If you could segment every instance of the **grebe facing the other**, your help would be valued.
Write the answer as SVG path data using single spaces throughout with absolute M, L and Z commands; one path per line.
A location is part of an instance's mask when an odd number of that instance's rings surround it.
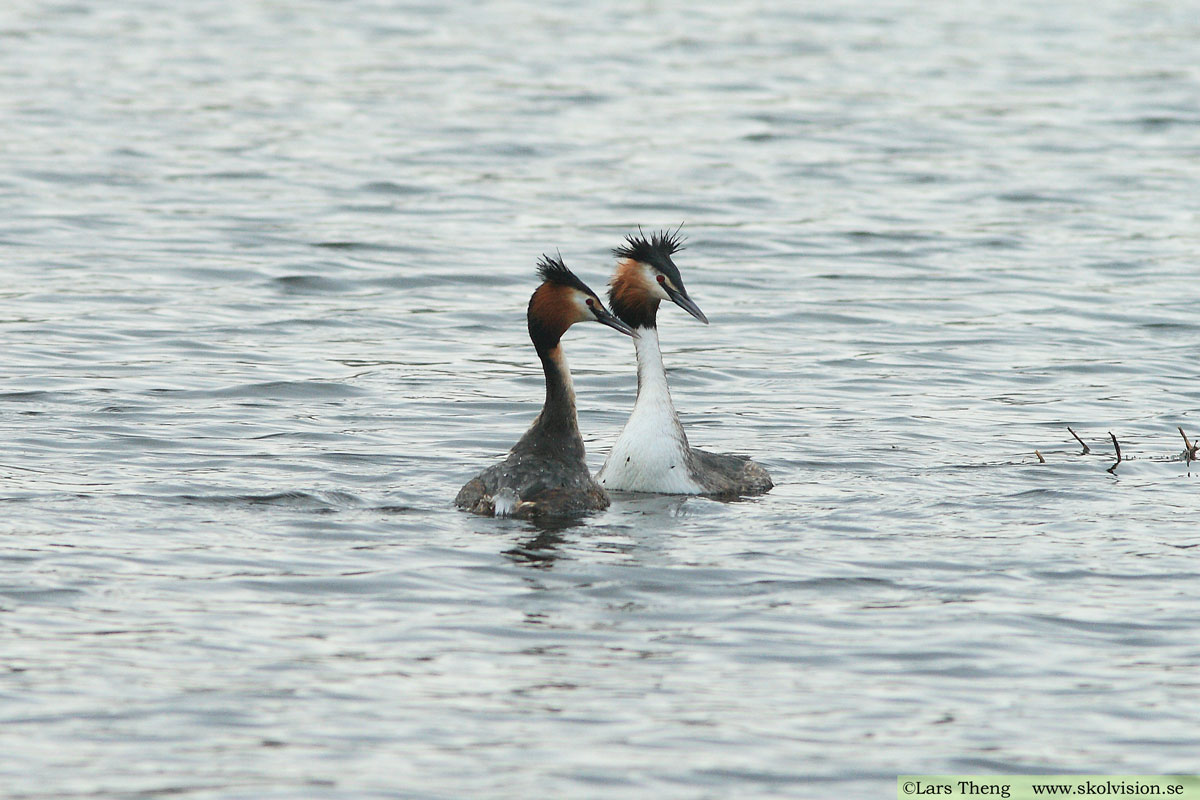
M 462 487 L 455 500 L 457 506 L 479 514 L 518 517 L 559 516 L 595 509 L 604 509 L 610 504 L 606 493 L 591 476 L 585 461 L 585 448 L 578 428 L 574 392 L 570 372 L 560 345 L 560 338 L 575 322 L 596 321 L 632 336 L 632 329 L 609 312 L 594 292 L 570 271 L 561 260 L 543 255 L 537 267 L 543 282 L 532 295 L 527 310 L 528 332 L 542 363 L 546 382 L 546 400 L 540 413 L 504 461 L 485 470 Z
M 671 300 L 706 325 L 707 318 L 689 296 L 671 256 L 683 248 L 677 233 L 662 231 L 648 238 L 630 235 L 623 246 L 612 251 L 619 262 L 609 288 L 610 305 L 614 313 L 632 328 L 638 365 L 638 390 L 633 412 L 596 478 L 608 490 L 731 497 L 762 494 L 774 486 L 765 468 L 744 456 L 716 454 L 690 447 L 671 398 L 659 344 L 656 317 L 661 300 Z

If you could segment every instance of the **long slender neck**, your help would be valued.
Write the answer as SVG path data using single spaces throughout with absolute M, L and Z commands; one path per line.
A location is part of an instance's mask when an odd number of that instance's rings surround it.
M 543 430 L 560 434 L 579 436 L 574 389 L 569 368 L 560 344 L 556 342 L 553 347 L 547 348 L 538 347 L 538 353 L 544 370 L 546 383 L 546 397 L 544 405 L 535 425 Z
M 636 327 L 634 339 L 638 368 L 638 390 L 637 401 L 641 401 L 644 395 L 648 400 L 652 398 L 665 403 L 673 409 L 665 368 L 660 349 L 657 327 Z
M 665 368 L 660 349 L 657 328 L 651 326 L 634 328 L 634 338 L 638 367 L 638 390 L 629 425 L 636 419 L 656 436 L 667 435 L 686 451 L 689 444 L 671 397 Z

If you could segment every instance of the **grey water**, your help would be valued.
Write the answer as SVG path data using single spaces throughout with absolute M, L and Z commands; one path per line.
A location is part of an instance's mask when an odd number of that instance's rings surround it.
M 10 0 L 0 14 L 0 797 L 20 798 L 892 797 L 897 773 L 1196 773 L 1200 743 L 1200 474 L 1177 429 L 1200 439 L 1200 13 L 1192 2 L 766 2 L 464 3 Z M 710 327 L 665 306 L 659 324 L 675 400 L 694 446 L 755 456 L 778 483 L 769 495 L 739 502 L 619 494 L 608 511 L 555 526 L 473 517 L 451 507 L 456 489 L 515 442 L 541 406 L 543 381 L 523 324 L 538 255 L 557 251 L 593 288 L 602 289 L 623 235 L 682 224 L 688 246 L 676 260 Z M 566 336 L 590 463 L 596 469 L 631 409 L 636 383 L 630 340 L 592 324 Z

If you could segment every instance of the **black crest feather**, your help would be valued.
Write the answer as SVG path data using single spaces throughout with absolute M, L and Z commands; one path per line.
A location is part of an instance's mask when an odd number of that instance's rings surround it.
M 543 281 L 575 288 L 584 292 L 589 295 L 596 295 L 593 291 L 576 276 L 565 264 L 560 255 L 552 257 L 544 253 L 538 261 L 538 273 Z
M 679 234 L 682 225 L 673 231 L 663 230 L 653 233 L 648 239 L 640 227 L 637 235 L 627 234 L 625 244 L 613 250 L 613 255 L 618 258 L 625 258 L 656 265 L 665 262 L 670 264 L 670 257 L 675 253 L 685 249 L 682 238 Z

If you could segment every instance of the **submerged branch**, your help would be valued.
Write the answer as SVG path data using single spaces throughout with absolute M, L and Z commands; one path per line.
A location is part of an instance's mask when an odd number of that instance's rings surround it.
M 1122 457 L 1120 445 L 1114 434 L 1110 430 L 1109 434 L 1113 442 L 1116 454 L 1116 460 L 1112 466 L 1107 469 L 1108 472 L 1115 474 L 1115 469 L 1122 462 Z
M 1190 441 L 1181 426 L 1178 429 L 1185 442 L 1185 460 L 1189 462 L 1193 460 L 1197 459 L 1197 451 L 1200 446 L 1200 441 L 1194 444 Z
M 1184 442 L 1185 447 L 1183 458 L 1189 465 L 1189 476 L 1190 474 L 1190 462 L 1195 461 L 1200 461 L 1200 440 L 1192 441 L 1182 427 L 1178 425 L 1177 429 Z M 1115 454 L 1115 462 L 1105 470 L 1114 474 L 1118 466 L 1126 460 L 1123 454 L 1121 445 L 1115 434 L 1109 430 L 1108 434 L 1112 442 Z M 1067 425 L 1067 430 L 1083 449 L 1080 455 L 1086 455 L 1090 452 L 1090 448 L 1073 428 Z M 1149 456 L 1151 461 L 1179 461 L 1179 455 L 1164 457 Z M 1047 463 L 1041 451 L 1035 450 L 1034 454 L 1039 459 L 1039 463 Z

